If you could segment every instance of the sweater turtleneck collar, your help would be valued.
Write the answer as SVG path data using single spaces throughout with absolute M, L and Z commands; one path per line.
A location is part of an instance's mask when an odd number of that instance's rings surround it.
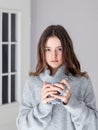
M 44 72 L 42 72 L 39 76 L 43 82 L 44 81 L 45 81 L 49 83 L 54 84 L 55 82 L 59 82 L 63 79 L 64 79 L 68 80 L 68 76 L 66 75 L 65 74 L 65 70 L 66 70 L 64 65 L 62 65 L 62 66 L 58 68 L 57 72 L 53 75 L 50 75 L 50 70 L 49 69 L 45 69 Z

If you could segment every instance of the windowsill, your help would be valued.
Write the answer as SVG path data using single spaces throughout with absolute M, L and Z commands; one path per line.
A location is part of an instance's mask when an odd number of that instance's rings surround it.
M 18 102 L 14 102 L 12 103 L 11 103 L 0 105 L 0 109 L 3 109 L 1 108 L 6 109 L 6 106 L 8 108 L 17 106 L 18 105 L 20 104 Z

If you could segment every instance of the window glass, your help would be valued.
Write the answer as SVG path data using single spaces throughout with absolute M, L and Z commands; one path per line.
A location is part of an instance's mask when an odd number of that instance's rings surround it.
M 3 42 L 7 42 L 8 40 L 8 13 L 3 13 L 2 16 L 2 40 Z
M 2 73 L 7 73 L 8 71 L 8 45 L 2 45 Z
M 16 58 L 15 60 L 16 56 L 15 58 L 16 50 L 16 45 L 12 44 L 11 47 L 11 72 L 15 72 L 15 62 Z
M 1 52 L 0 50 L 1 59 L 0 74 L 1 75 L 0 78 L 0 90 L 1 94 L 0 97 L 1 101 L 0 99 L 0 104 L 12 103 L 16 101 L 17 101 L 16 94 L 16 82 L 17 72 L 16 68 L 17 66 L 17 62 L 15 61 L 19 60 L 15 58 L 19 58 L 17 56 L 17 46 L 18 40 L 17 38 L 17 42 L 16 44 L 16 39 L 18 28 L 17 29 L 16 26 L 17 24 L 17 28 L 18 27 L 17 14 L 12 12 L 1 12 L 0 15 L 2 19 L 0 19 L 1 20 L 0 23 L 0 32 L 2 33 L 0 40 L 0 46 L 1 44 L 0 48 Z
M 12 75 L 11 78 L 11 102 L 14 102 L 15 100 L 15 75 Z
M 16 15 L 15 14 L 11 14 L 11 41 L 14 42 L 16 41 Z
M 2 79 L 2 104 L 8 103 L 8 76 L 3 76 Z

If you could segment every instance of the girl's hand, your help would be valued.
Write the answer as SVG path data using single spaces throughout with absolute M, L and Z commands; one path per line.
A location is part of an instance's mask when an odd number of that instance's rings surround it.
M 62 95 L 58 95 L 54 94 L 52 95 L 54 98 L 61 99 L 61 100 L 63 103 L 64 104 L 68 104 L 69 101 L 71 96 L 70 87 L 70 86 L 67 82 L 67 81 L 63 79 L 60 83 L 56 83 L 53 85 L 57 86 L 55 88 L 56 91 L 60 92 L 61 92 L 62 89 L 63 91 L 65 84 L 66 86 L 66 90 L 64 94 Z M 58 88 L 59 88 L 59 89 L 58 90 Z M 60 90 L 61 91 L 59 91 L 59 90 Z
M 50 101 L 54 100 L 56 98 L 52 96 L 52 95 L 56 93 L 56 91 L 50 88 L 52 88 L 52 85 L 47 83 L 48 82 L 44 82 L 41 94 L 42 98 L 41 99 L 42 103 L 46 104 L 47 103 Z M 50 97 L 47 96 L 51 95 L 50 96 Z

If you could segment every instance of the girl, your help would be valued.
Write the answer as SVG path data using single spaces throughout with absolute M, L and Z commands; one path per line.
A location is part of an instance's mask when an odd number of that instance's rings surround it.
M 26 82 L 23 94 L 23 98 L 18 117 L 17 118 L 17 124 L 18 130 L 98 130 L 98 113 L 96 109 L 95 97 L 91 81 L 87 73 L 85 72 L 81 72 L 81 67 L 79 62 L 74 51 L 73 44 L 71 39 L 69 35 L 63 26 L 59 25 L 51 25 L 46 28 L 42 34 L 39 41 L 38 48 L 38 62 L 36 67 L 36 71 L 34 73 L 30 73 L 30 75 Z

